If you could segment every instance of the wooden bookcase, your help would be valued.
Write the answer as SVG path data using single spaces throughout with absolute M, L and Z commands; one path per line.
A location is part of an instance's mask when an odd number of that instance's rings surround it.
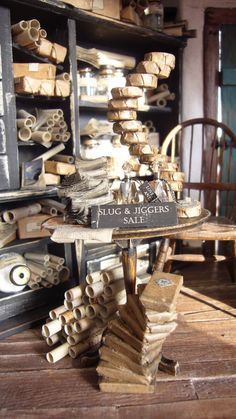
M 150 118 L 159 132 L 162 140 L 172 127 L 178 123 L 181 106 L 181 72 L 182 52 L 186 44 L 185 40 L 168 36 L 158 32 L 95 15 L 91 13 L 69 7 L 60 1 L 52 0 L 2 0 L 0 6 L 0 39 L 2 63 L 2 73 L 0 80 L 2 84 L 4 113 L 0 117 L 5 127 L 5 136 L 0 133 L 0 197 L 1 209 L 22 205 L 36 200 L 40 197 L 57 197 L 57 191 L 55 187 L 42 191 L 21 191 L 20 186 L 20 166 L 22 162 L 30 160 L 45 151 L 43 147 L 32 143 L 22 144 L 17 140 L 16 119 L 16 111 L 19 106 L 29 110 L 35 107 L 50 108 L 59 107 L 63 109 L 66 121 L 72 133 L 72 139 L 67 143 L 65 153 L 80 156 L 80 128 L 90 117 L 99 117 L 106 118 L 107 107 L 103 104 L 92 105 L 86 102 L 80 102 L 78 98 L 76 45 L 98 48 L 135 56 L 136 60 L 141 60 L 145 52 L 154 51 L 163 51 L 170 52 L 176 55 L 177 65 L 168 82 L 171 89 L 176 95 L 176 99 L 171 106 L 162 110 L 152 107 L 146 112 L 140 112 L 139 119 L 144 121 Z M 68 48 L 68 53 L 64 64 L 57 67 L 59 72 L 68 71 L 71 76 L 71 95 L 67 98 L 26 97 L 14 94 L 14 86 L 11 62 L 46 62 L 38 57 L 11 43 L 11 25 L 23 19 L 37 18 L 48 33 L 48 39 L 60 43 Z M 83 279 L 86 259 L 91 260 L 100 254 L 100 250 L 96 252 L 82 248 L 84 246 L 58 245 L 47 239 L 26 241 L 17 241 L 4 248 L 0 249 L 0 254 L 12 251 L 23 253 L 28 249 L 41 250 L 51 249 L 52 253 L 65 256 L 67 265 L 72 269 L 73 279 L 70 283 L 50 289 L 45 289 L 24 291 L 16 295 L 0 295 L 0 338 L 32 325 L 47 315 L 49 306 L 56 306 L 61 304 L 65 287 L 70 287 L 77 283 L 79 275 Z

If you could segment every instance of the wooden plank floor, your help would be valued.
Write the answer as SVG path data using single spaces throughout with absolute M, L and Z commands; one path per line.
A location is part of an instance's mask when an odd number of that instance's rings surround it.
M 181 314 L 179 326 L 166 342 L 164 354 L 179 361 L 181 372 L 176 378 L 159 372 L 155 395 L 145 395 L 107 394 L 98 392 L 97 377 L 94 369 L 78 369 L 78 360 L 72 360 L 68 357 L 54 365 L 47 364 L 44 354 L 49 349 L 41 338 L 39 329 L 30 330 L 0 341 L 0 418 L 81 418 L 125 419 L 130 418 L 160 419 L 223 418 L 236 418 L 236 285 L 232 284 L 224 268 L 211 269 L 206 265 L 197 265 L 193 265 L 184 269 L 185 287 L 179 299 L 178 310 Z

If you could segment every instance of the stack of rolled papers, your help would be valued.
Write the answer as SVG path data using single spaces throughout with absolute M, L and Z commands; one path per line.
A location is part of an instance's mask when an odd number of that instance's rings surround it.
M 99 205 L 112 203 L 114 201 L 112 193 L 110 190 L 109 183 L 107 179 L 86 176 L 82 174 L 76 173 L 77 174 L 65 178 L 59 190 L 59 196 L 68 198 L 68 203 L 65 216 L 67 222 L 72 223 L 90 225 L 90 209 L 92 205 Z
M 100 360 L 97 371 L 101 378 L 99 386 L 101 390 L 107 392 L 138 393 L 143 393 L 154 392 L 157 372 L 162 355 L 162 347 L 165 340 L 170 333 L 174 331 L 177 325 L 176 303 L 183 281 L 182 276 L 156 272 L 152 277 L 148 284 L 139 286 L 139 295 L 129 294 L 125 305 L 119 307 L 119 315 L 109 323 L 103 339 L 103 345 L 100 350 Z
M 139 99 L 143 96 L 146 89 L 156 89 L 159 78 L 163 79 L 169 77 L 171 71 L 175 66 L 175 55 L 163 52 L 152 52 L 145 54 L 144 61 L 139 62 L 135 69 L 135 73 L 128 74 L 126 77 L 126 86 L 111 89 L 112 98 L 108 103 L 108 112 L 107 116 L 108 120 L 114 122 L 113 129 L 115 133 L 121 134 L 121 144 L 129 147 L 130 155 L 138 157 L 141 164 L 149 164 L 155 162 L 158 156 L 158 150 L 156 146 L 150 146 L 148 143 L 148 133 L 143 130 L 142 122 L 137 120 L 137 112 L 139 108 Z
M 54 363 L 68 354 L 73 358 L 75 358 L 87 351 L 92 347 L 101 344 L 102 334 L 109 320 L 114 317 L 119 304 L 124 304 L 126 300 L 126 295 L 123 277 L 123 269 L 120 263 L 109 267 L 105 270 L 101 271 L 97 271 L 87 275 L 86 280 L 86 284 L 79 285 L 66 291 L 63 305 L 49 312 L 50 320 L 43 326 L 42 331 L 43 336 L 49 346 L 60 343 L 56 348 L 47 353 L 46 357 L 49 362 Z M 138 269 L 139 283 L 147 282 L 147 274 L 145 274 L 148 265 L 146 261 L 138 260 Z
M 64 118 L 64 113 L 62 109 L 38 109 L 36 108 L 33 114 L 28 112 L 28 111 L 21 109 L 17 111 L 17 117 L 18 139 L 25 142 L 31 140 L 44 146 L 48 148 L 55 142 L 66 142 L 70 139 L 71 135 L 68 130 L 68 126 Z
M 41 27 L 40 22 L 36 19 L 32 19 L 30 20 L 23 20 L 11 26 L 11 30 L 14 42 L 19 45 L 31 51 L 35 54 L 49 59 L 57 64 L 64 62 L 67 52 L 67 48 L 59 44 L 51 42 L 47 39 L 47 33 L 45 29 Z
M 64 265 L 65 259 L 52 254 L 45 253 L 27 252 L 23 255 L 26 260 L 26 263 L 29 268 L 31 273 L 30 278 L 28 285 L 31 289 L 37 289 L 41 287 L 50 288 L 54 286 L 69 280 L 70 275 L 70 271 L 68 267 Z

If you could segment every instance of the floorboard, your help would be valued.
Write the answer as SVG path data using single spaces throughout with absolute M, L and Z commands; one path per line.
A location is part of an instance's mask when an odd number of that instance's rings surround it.
M 178 302 L 179 324 L 176 330 L 166 341 L 164 347 L 165 355 L 178 360 L 180 365 L 180 374 L 175 378 L 160 371 L 157 380 L 155 394 L 145 395 L 108 394 L 99 392 L 97 376 L 95 369 L 79 369 L 79 360 L 72 360 L 68 357 L 53 365 L 46 363 L 45 354 L 49 349 L 41 337 L 39 328 L 28 330 L 0 341 L 0 417 L 11 419 L 52 418 L 127 419 L 131 418 L 160 419 L 196 419 L 200 418 L 215 419 L 228 419 L 235 418 L 236 402 L 236 284 L 232 284 L 227 273 L 222 266 L 218 268 L 206 264 L 192 265 L 183 268 L 184 280 L 184 287 Z

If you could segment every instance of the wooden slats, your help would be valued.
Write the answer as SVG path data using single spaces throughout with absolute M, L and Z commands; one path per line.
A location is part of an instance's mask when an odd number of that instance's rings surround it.
M 72 360 L 68 357 L 53 365 L 45 361 L 45 353 L 49 349 L 41 338 L 39 329 L 26 331 L 0 342 L 0 418 L 21 419 L 28 417 L 33 418 L 63 418 L 67 417 L 83 419 L 108 418 L 121 419 L 133 417 L 162 418 L 214 418 L 229 419 L 235 417 L 236 401 L 236 285 L 229 282 L 227 273 L 223 268 L 210 270 L 203 264 L 195 269 L 185 268 L 185 285 L 178 301 L 179 324 L 175 332 L 166 340 L 163 350 L 165 356 L 178 360 L 180 367 L 180 375 L 173 377 L 162 372 L 158 374 L 155 393 L 150 395 L 136 395 L 116 394 L 100 393 L 98 389 L 98 379 L 95 369 L 79 369 L 79 360 Z

